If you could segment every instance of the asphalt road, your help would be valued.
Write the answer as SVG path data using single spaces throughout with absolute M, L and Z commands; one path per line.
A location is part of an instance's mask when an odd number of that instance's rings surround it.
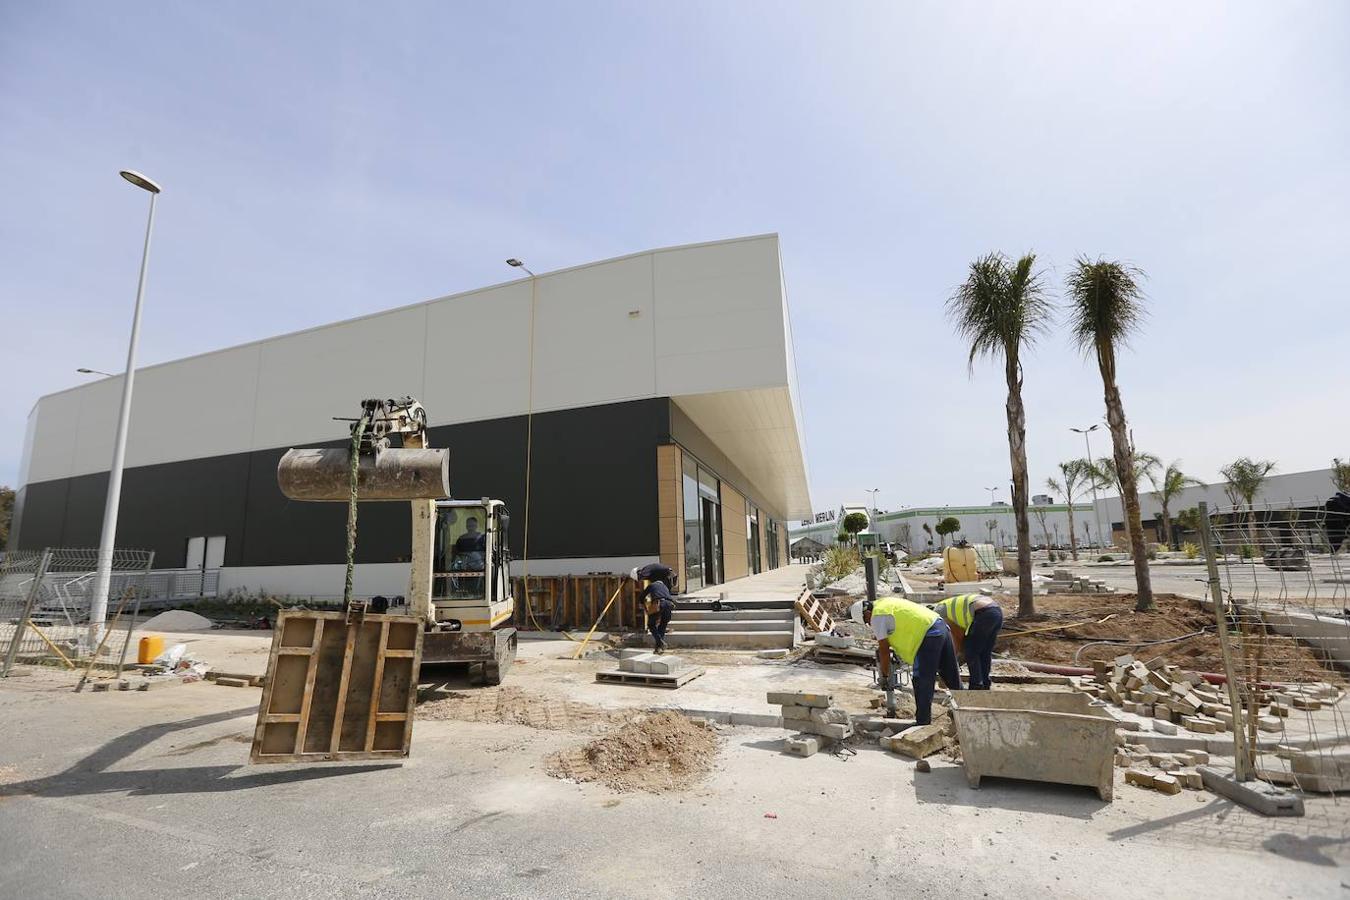
M 729 728 L 714 776 L 678 795 L 617 795 L 600 786 L 564 783 L 542 773 L 545 754 L 586 738 L 517 726 L 419 721 L 411 758 L 401 765 L 247 766 L 245 762 L 259 691 L 195 684 L 147 694 L 79 694 L 41 674 L 0 684 L 0 896 L 61 898 L 264 897 L 609 897 L 984 896 L 1125 897 L 1158 896 L 1343 897 L 1340 867 L 1349 858 L 1350 812 L 1344 803 L 1313 802 L 1305 820 L 1264 820 L 1209 794 L 1165 796 L 1118 784 L 1115 804 L 1103 804 L 1087 789 L 991 780 L 971 791 L 959 766 L 939 762 L 925 775 L 908 762 L 869 747 L 844 760 L 824 753 L 805 760 L 780 754 L 777 730 Z

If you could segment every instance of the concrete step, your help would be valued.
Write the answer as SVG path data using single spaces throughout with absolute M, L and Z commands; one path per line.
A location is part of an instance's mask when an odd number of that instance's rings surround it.
M 759 622 L 766 621 L 786 623 L 791 623 L 795 617 L 795 613 L 789 610 L 785 611 L 775 610 L 718 612 L 698 610 L 682 610 L 676 609 L 672 615 L 672 621 L 696 620 L 700 621 L 739 622 Z
M 714 631 L 678 632 L 673 629 L 666 634 L 666 644 L 671 647 L 700 647 L 734 649 L 757 649 L 792 648 L 794 634 L 793 630 L 747 632 L 743 631 Z
M 732 621 L 682 618 L 672 618 L 670 629 L 688 632 L 743 632 L 792 631 L 792 623 L 781 619 L 771 620 Z
M 794 608 L 795 599 L 742 599 L 723 600 L 721 605 L 739 610 L 790 610 Z M 676 601 L 678 610 L 693 609 L 710 609 L 713 598 L 695 600 L 677 596 Z

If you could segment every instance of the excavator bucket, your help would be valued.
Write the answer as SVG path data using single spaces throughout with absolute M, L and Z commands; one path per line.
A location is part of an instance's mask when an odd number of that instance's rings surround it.
M 358 501 L 408 501 L 446 498 L 450 496 L 449 471 L 449 451 L 445 449 L 421 449 L 389 448 L 372 455 L 361 454 L 358 466 Z M 280 460 L 277 470 L 278 484 L 283 494 L 290 499 L 304 501 L 345 501 L 349 499 L 351 456 L 348 448 L 290 449 Z
M 414 617 L 285 609 L 277 619 L 250 759 L 254 763 L 403 758 L 408 755 L 412 731 L 423 633 L 420 621 Z

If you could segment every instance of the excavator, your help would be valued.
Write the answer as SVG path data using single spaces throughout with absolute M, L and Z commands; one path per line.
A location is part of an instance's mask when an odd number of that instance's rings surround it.
M 450 499 L 449 450 L 428 447 L 427 412 L 415 398 L 405 397 L 401 399 L 363 399 L 360 416 L 352 421 L 352 448 L 289 449 L 277 465 L 278 484 L 284 496 L 297 501 L 352 501 L 355 467 L 355 501 L 409 501 L 412 517 L 408 613 L 423 624 L 421 664 L 468 663 L 472 678 L 486 685 L 500 685 L 515 658 L 518 637 L 510 622 L 514 608 L 508 536 L 510 517 L 504 502 L 490 498 Z M 350 605 L 351 575 L 350 554 L 346 599 Z

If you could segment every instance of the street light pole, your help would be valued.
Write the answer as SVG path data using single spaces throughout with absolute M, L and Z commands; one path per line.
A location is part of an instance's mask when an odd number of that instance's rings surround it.
M 876 518 L 877 514 L 876 501 L 876 496 L 879 492 L 879 489 L 869 489 L 864 491 L 872 495 L 872 501 L 871 506 L 872 512 L 870 525 L 873 531 L 876 531 Z
M 993 506 L 996 498 L 996 493 L 999 489 L 997 486 L 995 487 L 985 487 L 984 489 L 990 491 L 990 505 Z
M 1099 544 L 1105 549 L 1104 535 L 1099 514 L 1096 481 L 1090 474 L 1089 478 L 1093 499 L 1094 523 L 1098 529 Z M 1091 452 L 1089 434 L 1099 428 L 1099 424 L 1094 424 L 1085 429 L 1071 427 L 1070 430 L 1083 435 L 1089 464 L 1095 469 L 1095 464 Z
M 107 611 L 126 448 L 133 392 L 135 367 L 156 200 L 161 190 L 160 186 L 145 176 L 131 170 L 123 170 L 119 174 L 129 182 L 150 193 L 150 202 L 130 338 L 118 421 L 97 561 L 96 575 L 91 601 L 88 636 L 91 648 L 96 647 L 102 638 Z

